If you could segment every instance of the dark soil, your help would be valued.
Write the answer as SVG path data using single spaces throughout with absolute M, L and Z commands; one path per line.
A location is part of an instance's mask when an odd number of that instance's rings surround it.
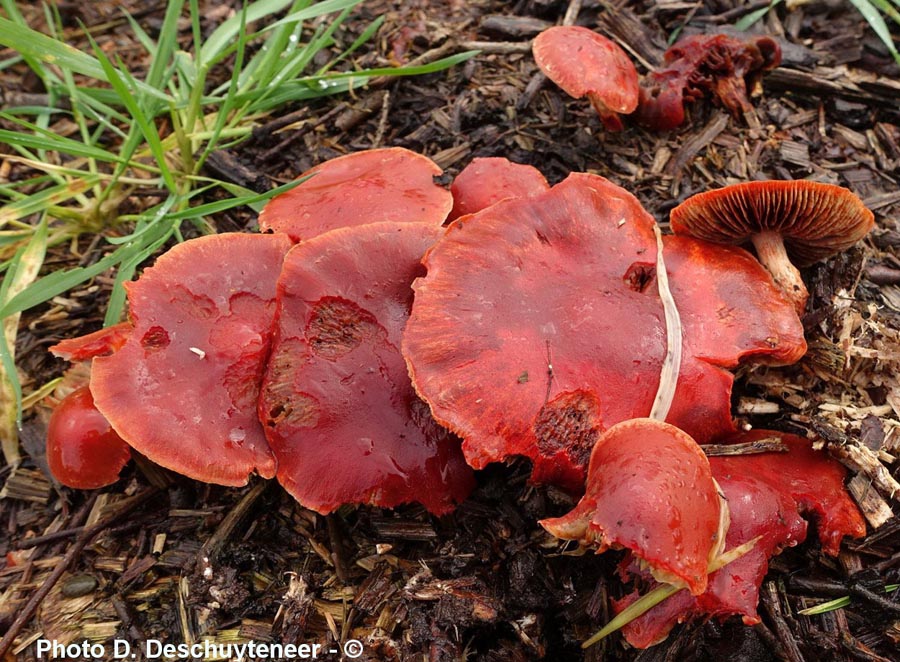
M 0 527 L 0 634 L 39 596 L 39 606 L 21 629 L 7 659 L 34 660 L 37 637 L 67 642 L 158 639 L 178 643 L 211 635 L 221 642 L 237 638 L 292 643 L 361 640 L 366 660 L 857 660 L 900 660 L 900 602 L 883 594 L 881 585 L 897 581 L 900 537 L 895 519 L 846 547 L 839 560 L 824 557 L 814 537 L 774 559 L 763 589 L 762 624 L 748 628 L 737 620 L 679 625 L 666 642 L 645 651 L 629 650 L 618 635 L 584 653 L 579 644 L 609 619 L 609 600 L 628 591 L 614 576 L 617 554 L 571 555 L 536 524 L 539 518 L 566 513 L 573 501 L 554 490 L 529 486 L 525 461 L 480 471 L 477 490 L 454 514 L 439 519 L 412 505 L 395 511 L 350 507 L 324 518 L 302 508 L 274 482 L 234 489 L 198 484 L 141 462 L 131 465 L 117 484 L 96 494 L 54 488 L 42 476 L 43 419 L 32 416 L 21 435 L 29 457 L 20 469 L 0 469 Z M 210 165 L 216 175 L 264 190 L 328 158 L 377 146 L 403 146 L 431 156 L 452 177 L 475 156 L 500 156 L 536 166 L 553 184 L 574 170 L 598 173 L 633 192 L 663 225 L 672 206 L 694 193 L 734 182 L 760 178 L 811 178 L 852 188 L 876 213 L 878 228 L 865 245 L 805 272 L 812 296 L 805 319 L 811 352 L 798 367 L 740 373 L 734 399 L 744 423 L 867 443 L 889 464 L 900 442 L 900 335 L 900 187 L 900 69 L 849 2 L 809 2 L 787 11 L 782 3 L 753 29 L 778 38 L 785 63 L 765 78 L 752 115 L 736 118 L 707 102 L 694 103 L 682 128 L 660 135 L 633 126 L 618 134 L 606 132 L 587 102 L 572 100 L 539 75 L 526 44 L 539 28 L 561 21 L 569 3 L 554 0 L 365 2 L 361 18 L 388 17 L 365 62 L 408 61 L 436 49 L 454 53 L 470 41 L 492 42 L 481 55 L 446 73 L 391 81 L 344 96 L 283 109 L 261 122 L 252 139 L 219 155 Z M 658 64 L 670 34 L 721 31 L 764 2 L 610 2 L 585 0 L 576 21 L 618 39 L 646 66 Z M 110 279 L 98 279 L 95 288 L 69 294 L 77 311 L 61 319 L 34 310 L 24 319 L 18 352 L 20 367 L 32 389 L 66 368 L 46 353 L 48 344 L 100 327 Z M 58 3 L 65 13 L 91 27 L 119 17 L 113 3 Z M 87 538 L 103 504 L 120 505 L 132 495 L 146 495 L 144 502 L 104 523 L 98 536 Z M 852 607 L 812 618 L 795 612 L 822 599 L 853 594 Z M 212 218 L 218 230 L 252 229 L 256 219 L 248 209 Z M 163 4 L 131 3 L 146 29 L 158 27 Z M 238 3 L 207 2 L 210 28 Z M 115 24 L 96 35 L 100 42 L 126 39 L 127 27 Z M 6 93 L 33 91 L 34 81 L 6 77 Z M 37 592 L 56 568 L 72 561 L 45 598 Z M 777 405 L 758 415 L 751 405 L 761 399 Z M 61 253 L 56 264 L 77 259 Z

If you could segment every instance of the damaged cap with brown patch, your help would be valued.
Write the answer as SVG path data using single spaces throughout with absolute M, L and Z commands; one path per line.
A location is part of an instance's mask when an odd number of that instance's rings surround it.
M 256 414 L 256 403 L 269 346 L 274 312 L 275 287 L 284 257 L 291 245 L 287 236 L 226 233 L 189 240 L 164 253 L 136 282 L 126 285 L 133 328 L 123 345 L 113 354 L 94 358 L 90 387 L 97 407 L 127 444 L 156 463 L 197 480 L 226 485 L 244 485 L 253 471 L 265 477 L 274 476 L 275 464 Z
M 533 480 L 558 484 L 576 492 L 582 489 L 586 464 L 593 445 L 607 427 L 625 420 L 649 415 L 666 350 L 665 324 L 655 276 L 656 244 L 652 219 L 631 194 L 597 175 L 573 174 L 549 191 L 532 197 L 506 200 L 453 223 L 426 256 L 427 275 L 416 281 L 414 306 L 404 334 L 404 351 L 415 386 L 438 420 L 463 438 L 466 458 L 475 469 L 517 454 L 533 459 Z M 669 420 L 703 443 L 734 430 L 730 412 L 731 374 L 728 370 L 749 357 L 764 357 L 776 363 L 796 361 L 805 350 L 801 323 L 757 262 L 744 250 L 674 237 L 665 243 L 670 285 L 683 318 L 685 354 Z
M 333 229 L 386 221 L 424 223 L 440 227 L 453 205 L 451 193 L 434 181 L 442 174 L 441 168 L 427 157 L 403 148 L 394 147 L 361 151 L 326 161 L 299 175 L 302 183 L 270 200 L 259 215 L 260 229 L 287 233 L 294 242 L 311 238 Z
M 279 283 L 276 334 L 259 404 L 259 414 L 278 464 L 277 479 L 303 506 L 325 514 L 343 505 L 357 503 L 388 507 L 418 501 L 434 514 L 446 513 L 467 496 L 473 485 L 473 474 L 461 455 L 460 440 L 436 423 L 413 389 L 399 348 L 401 335 L 412 301 L 411 282 L 422 273 L 420 258 L 443 230 L 421 224 L 381 223 L 335 230 L 298 244 L 287 256 Z

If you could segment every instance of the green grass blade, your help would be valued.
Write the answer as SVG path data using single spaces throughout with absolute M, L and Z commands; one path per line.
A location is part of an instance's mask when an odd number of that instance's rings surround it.
M 210 65 L 226 56 L 238 35 L 242 25 L 248 24 L 280 11 L 291 4 L 292 0 L 260 0 L 246 6 L 243 11 L 223 22 L 209 37 L 204 44 L 198 58 L 201 61 Z
M 900 53 L 893 42 L 892 36 L 888 27 L 882 16 L 869 0 L 850 0 L 872 29 L 885 45 L 898 64 L 900 64 Z
M 99 182 L 100 178 L 96 175 L 83 173 L 81 177 L 68 183 L 55 185 L 0 208 L 0 228 L 12 221 L 21 219 L 33 214 L 44 211 L 51 207 L 62 203 L 83 193 Z
M 248 102 L 250 112 L 265 112 L 288 102 L 316 98 L 341 93 L 364 86 L 374 77 L 387 76 L 392 77 L 420 75 L 434 73 L 451 67 L 476 55 L 480 51 L 467 51 L 425 65 L 404 67 L 370 69 L 357 72 L 331 73 L 324 76 L 313 76 L 287 81 L 267 95 L 260 92 L 245 93 L 237 95 L 240 102 Z
M 872 4 L 882 11 L 887 16 L 900 26 L 900 11 L 896 8 L 887 0 L 870 0 Z M 894 2 L 898 3 L 898 7 L 900 7 L 900 0 L 894 0 Z
M 782 0 L 771 0 L 768 6 L 754 11 L 750 12 L 734 23 L 734 27 L 736 30 L 745 31 L 767 15 L 773 8 L 780 4 Z
M 153 254 L 159 250 L 162 246 L 177 230 L 177 224 L 158 223 L 154 226 L 149 226 L 156 231 L 141 234 L 140 239 L 136 244 L 137 248 L 120 263 L 114 285 L 107 306 L 104 322 L 105 327 L 121 321 L 126 302 L 126 293 L 123 285 L 132 279 L 136 268 Z
M 19 461 L 18 428 L 21 422 L 22 408 L 22 391 L 15 362 L 15 341 L 17 336 L 20 312 L 1 315 L 3 332 L 0 338 L 0 361 L 3 367 L 0 382 L 0 439 L 2 439 L 2 450 L 7 464 L 14 465 Z M 47 230 L 46 219 L 42 219 L 29 242 L 17 253 L 5 275 L 0 292 L 0 301 L 6 303 L 29 286 L 35 279 L 44 261 L 47 244 Z
M 379 16 L 376 20 L 371 23 L 350 46 L 339 55 L 320 69 L 316 75 L 323 75 L 336 65 L 347 58 L 372 38 L 384 22 L 385 16 Z
M 120 96 L 124 105 L 139 128 L 141 133 L 156 161 L 166 186 L 170 191 L 174 192 L 178 189 L 173 175 L 167 163 L 165 151 L 162 146 L 157 129 L 144 112 L 138 99 L 132 92 L 129 86 L 116 74 L 121 73 L 126 80 L 133 85 L 137 82 L 121 64 L 119 71 L 114 67 L 109 59 L 96 43 L 89 37 L 91 44 L 113 87 Z
M 274 29 L 284 24 L 288 24 L 316 18 L 326 14 L 352 8 L 360 4 L 363 0 L 324 0 L 299 11 L 290 13 L 285 17 L 266 26 L 262 31 L 266 31 Z
M 846 607 L 851 604 L 851 597 L 845 596 L 804 609 L 797 611 L 798 614 L 806 616 L 818 615 Z M 884 586 L 884 593 L 894 592 L 900 588 L 900 584 L 890 584 Z
M 18 24 L 4 17 L 0 17 L 0 44 L 18 52 L 27 58 L 31 58 L 48 64 L 55 65 L 92 78 L 112 84 L 105 69 L 97 59 L 69 45 L 30 28 Z M 170 101 L 167 95 L 148 85 L 139 82 L 138 87 L 140 92 L 150 95 L 162 101 Z
M 0 130 L 0 143 L 4 143 L 12 146 L 17 145 L 29 149 L 48 150 L 57 151 L 69 155 L 95 159 L 106 162 L 123 162 L 121 157 L 105 150 L 57 135 L 52 136 L 27 134 L 19 132 L 4 130 Z M 0 113 L 0 117 L 6 114 Z
M 166 220 L 183 220 L 199 218 L 228 210 L 238 206 L 251 205 L 268 200 L 276 195 L 287 191 L 299 184 L 300 180 L 295 180 L 264 193 L 257 193 L 249 191 L 244 195 L 196 206 L 168 215 Z
M 146 84 L 155 89 L 161 88 L 167 80 L 166 71 L 177 47 L 178 23 L 185 0 L 169 0 L 161 28 L 150 68 L 145 79 Z
M 78 267 L 67 270 L 54 271 L 37 280 L 13 296 L 0 307 L 0 319 L 15 314 L 41 304 L 59 295 L 84 283 L 116 265 L 133 253 L 133 247 L 129 245 L 120 248 L 87 267 Z
M 257 88 L 262 88 L 271 80 L 273 73 L 289 63 L 300 44 L 302 24 L 284 24 L 268 34 L 262 47 L 251 57 L 243 71 L 240 72 L 238 89 L 242 91 Z M 289 11 L 293 12 L 306 7 L 311 4 L 311 0 L 296 0 L 292 5 Z

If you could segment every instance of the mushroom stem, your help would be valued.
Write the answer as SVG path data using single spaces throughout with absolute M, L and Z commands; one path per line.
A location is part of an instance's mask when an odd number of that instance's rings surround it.
M 592 93 L 588 93 L 588 97 L 593 107 L 598 114 L 606 130 L 612 132 L 620 132 L 624 130 L 624 125 L 619 114 L 608 107 L 603 101 L 599 94 Z
M 781 233 L 772 231 L 765 231 L 752 235 L 751 240 L 756 250 L 757 256 L 760 261 L 772 275 L 774 281 L 782 290 L 788 299 L 794 306 L 799 316 L 803 314 L 808 297 L 808 292 L 799 272 L 791 262 L 787 254 Z

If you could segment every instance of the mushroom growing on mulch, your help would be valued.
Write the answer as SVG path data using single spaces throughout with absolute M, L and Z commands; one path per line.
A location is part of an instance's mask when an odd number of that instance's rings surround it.
M 450 189 L 453 196 L 453 207 L 448 218 L 449 222 L 461 216 L 477 212 L 491 205 L 511 197 L 527 197 L 549 190 L 549 185 L 541 172 L 532 166 L 512 162 L 502 157 L 474 158 L 454 179 Z
M 763 73 L 777 67 L 781 60 L 781 49 L 774 39 L 765 36 L 744 40 L 721 34 L 686 36 L 667 50 L 664 55 L 665 67 L 648 73 L 642 80 L 640 88 L 640 101 L 635 116 L 640 124 L 656 130 L 666 130 L 681 126 L 685 116 L 685 102 L 694 101 L 710 94 L 736 117 L 752 109 L 748 96 L 759 83 Z
M 162 255 L 136 282 L 126 284 L 132 328 L 123 345 L 111 354 L 93 359 L 90 387 L 97 408 L 108 419 L 118 434 L 133 448 L 160 465 L 200 481 L 235 486 L 244 485 L 253 471 L 265 477 L 273 477 L 276 465 L 256 415 L 256 403 L 269 349 L 276 285 L 284 256 L 292 244 L 285 234 L 261 235 L 229 233 L 198 238 L 179 244 Z
M 853 192 L 841 187 L 812 181 L 796 180 L 792 181 L 763 181 L 742 183 L 694 195 L 673 209 L 670 216 L 672 230 L 677 234 L 690 236 L 717 243 L 735 244 L 752 243 L 760 260 L 800 314 L 804 311 L 808 297 L 807 289 L 794 263 L 802 267 L 825 259 L 854 245 L 874 228 L 874 215 Z
M 425 257 L 426 275 L 416 281 L 412 313 L 404 335 L 404 350 L 416 390 L 429 404 L 436 419 L 463 438 L 466 460 L 477 469 L 517 454 L 532 459 L 534 481 L 554 483 L 576 493 L 582 492 L 589 455 L 603 431 L 619 422 L 649 415 L 657 388 L 666 345 L 663 309 L 655 284 L 656 252 L 655 223 L 630 193 L 600 177 L 574 173 L 547 192 L 529 198 L 506 200 L 453 223 Z M 668 272 L 684 326 L 684 357 L 669 421 L 702 443 L 733 432 L 730 397 L 733 376 L 728 370 L 749 359 L 791 364 L 806 350 L 799 319 L 766 273 L 747 252 L 676 236 L 666 241 Z
M 787 446 L 787 452 L 773 452 L 750 455 L 711 457 L 709 461 L 712 473 L 727 500 L 731 522 L 725 540 L 726 548 L 731 549 L 758 538 L 752 548 L 743 555 L 710 575 L 708 589 L 700 595 L 679 592 L 623 627 L 623 632 L 630 645 L 645 648 L 663 640 L 677 623 L 704 617 L 726 618 L 738 614 L 748 626 L 761 621 L 757 611 L 760 587 L 768 568 L 769 558 L 805 540 L 807 532 L 806 516 L 815 519 L 822 550 L 828 555 L 837 556 L 843 536 L 858 538 L 866 533 L 865 521 L 843 486 L 847 471 L 823 452 L 815 451 L 808 440 L 793 435 L 765 430 L 755 430 L 728 438 L 725 443 L 751 442 L 773 437 Z M 622 573 L 638 578 L 650 579 L 637 564 L 626 560 L 622 565 Z M 620 611 L 639 598 L 637 591 L 614 603 Z
M 626 548 L 645 565 L 657 580 L 689 589 L 691 595 L 701 595 L 707 590 L 707 567 L 721 550 L 724 530 L 728 528 L 727 508 L 721 503 L 708 460 L 696 442 L 678 428 L 654 419 L 632 419 L 615 425 L 606 431 L 595 444 L 589 463 L 586 492 L 574 510 L 562 517 L 542 520 L 541 525 L 555 537 L 596 545 L 598 554 L 609 548 Z
M 543 73 L 569 95 L 577 99 L 587 96 L 608 131 L 621 131 L 624 127 L 620 115 L 633 113 L 638 105 L 639 87 L 637 70 L 627 54 L 613 41 L 587 28 L 576 26 L 554 26 L 543 31 L 534 39 L 532 48 L 535 61 Z
M 451 193 L 433 181 L 442 174 L 441 168 L 427 157 L 403 148 L 396 147 L 360 151 L 326 161 L 300 175 L 301 183 L 269 201 L 259 215 L 260 230 L 287 233 L 294 242 L 311 238 L 332 229 L 386 221 L 427 223 L 438 226 L 445 220 L 453 204 Z
M 61 484 L 78 489 L 94 489 L 112 484 L 118 480 L 121 471 L 131 458 L 130 448 L 111 426 L 109 422 L 96 408 L 88 386 L 82 386 L 69 394 L 58 403 L 51 414 L 47 432 L 47 463 L 52 474 Z

